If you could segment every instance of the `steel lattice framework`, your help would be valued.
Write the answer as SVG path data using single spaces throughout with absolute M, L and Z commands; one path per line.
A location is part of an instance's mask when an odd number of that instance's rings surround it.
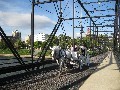
M 82 40 L 82 33 L 85 26 L 83 25 L 74 26 L 77 19 L 81 25 L 80 21 L 80 20 L 89 19 L 89 25 L 86 26 L 90 28 L 90 40 L 93 41 L 94 41 L 94 39 L 98 42 L 100 42 L 98 36 L 100 32 L 113 32 L 113 40 L 114 42 L 113 47 L 116 51 L 120 52 L 120 0 L 107 0 L 95 2 L 83 2 L 83 0 L 70 0 L 70 2 L 72 1 L 73 7 L 72 11 L 73 17 L 68 18 L 68 17 L 66 18 L 67 14 L 66 16 L 63 16 L 64 12 L 67 7 L 67 5 L 66 5 L 64 10 L 62 10 L 62 2 L 66 1 L 64 0 L 52 0 L 40 2 L 39 0 L 36 1 L 34 0 L 31 1 L 32 5 L 31 20 L 31 52 L 32 62 L 28 64 L 25 64 L 24 62 L 10 41 L 9 41 L 2 28 L 0 26 L 0 36 L 2 37 L 6 44 L 10 44 L 8 46 L 18 61 L 19 61 L 20 65 L 16 66 L 6 67 L 0 68 L 0 74 L 4 74 L 6 73 L 18 71 L 22 70 L 26 70 L 28 73 L 31 69 L 34 70 L 39 69 L 40 66 L 47 64 L 53 63 L 55 62 L 48 60 L 50 61 L 45 61 L 45 55 L 56 33 L 60 27 L 64 30 L 65 26 L 63 22 L 68 21 L 72 21 L 73 37 L 73 46 L 75 46 L 74 35 L 74 30 L 76 29 L 80 29 L 81 38 Z M 56 10 L 56 12 L 58 16 L 58 20 L 54 27 L 52 32 L 51 32 L 50 36 L 45 44 L 39 57 L 37 61 L 38 62 L 34 62 L 33 58 L 34 48 L 34 9 L 35 5 L 44 4 L 47 3 L 54 3 L 54 7 L 56 5 L 55 9 L 59 7 L 59 10 Z M 89 5 L 99 3 L 108 3 L 110 2 L 115 2 L 115 4 L 114 8 L 108 8 L 107 11 L 106 10 L 97 10 L 95 7 L 93 11 L 89 10 L 86 9 L 86 5 Z M 75 17 L 75 8 L 78 6 L 75 6 L 75 3 L 79 4 L 79 8 L 80 6 L 84 11 L 86 15 L 86 16 L 79 17 L 81 16 Z M 91 13 L 98 12 L 105 12 L 109 11 L 109 10 L 113 10 L 115 13 L 111 15 L 99 15 L 95 16 L 91 15 Z M 97 20 L 103 18 L 107 18 L 105 17 L 114 17 L 114 19 L 108 19 L 106 20 L 104 19 L 104 22 L 99 22 L 98 24 Z M 105 27 L 110 27 L 114 28 L 114 33 L 113 31 L 104 29 L 105 30 L 100 30 L 100 28 L 104 28 Z M 108 25 L 104 25 L 105 22 L 111 22 L 112 20 L 113 24 Z M 55 2 L 60 2 L 58 7 Z M 95 48 L 98 45 L 94 45 Z M 96 38 L 91 38 L 94 36 Z M 47 9 L 46 11 L 48 11 Z M 94 49 L 93 50 L 94 52 Z

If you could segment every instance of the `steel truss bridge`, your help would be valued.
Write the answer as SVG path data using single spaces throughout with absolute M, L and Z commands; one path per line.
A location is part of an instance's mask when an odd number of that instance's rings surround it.
M 72 21 L 72 27 L 73 31 L 70 32 L 73 32 L 73 46 L 75 46 L 74 35 L 75 28 L 80 30 L 81 37 L 82 35 L 82 33 L 81 33 L 84 29 L 85 25 L 81 25 L 81 21 L 85 19 L 89 20 L 84 22 L 88 22 L 86 28 L 87 26 L 90 30 L 90 34 L 89 34 L 91 41 L 94 40 L 96 40 L 96 42 L 101 42 L 99 36 L 100 33 L 103 32 L 103 33 L 112 32 L 113 48 L 114 51 L 120 52 L 120 12 L 120 0 L 97 0 L 94 2 L 91 0 L 84 2 L 84 0 L 68 0 L 68 5 L 71 1 L 72 3 L 71 8 L 73 8 L 71 12 L 73 14 L 72 17 L 65 17 L 64 14 L 64 10 L 65 12 L 66 8 L 70 8 L 66 5 L 65 7 L 62 6 L 62 2 L 65 2 L 65 0 L 49 0 L 41 2 L 42 1 L 37 0 L 33 0 L 30 2 L 32 6 L 31 17 L 31 59 L 29 63 L 25 63 L 25 62 L 14 47 L 13 45 L 6 35 L 4 31 L 4 28 L 0 27 L 0 35 L 4 41 L 15 57 L 15 61 L 12 63 L 0 63 L 1 66 L 3 66 L 6 64 L 16 64 L 17 62 L 17 65 L 11 65 L 7 67 L 0 67 L 0 73 L 1 75 L 5 75 L 8 73 L 23 71 L 28 73 L 22 74 L 20 75 L 23 76 L 29 73 L 37 72 L 37 71 L 41 72 L 46 69 L 48 69 L 47 67 L 43 67 L 47 64 L 50 64 L 48 65 L 55 63 L 55 61 L 51 60 L 46 60 L 45 57 L 47 51 L 53 39 L 57 32 L 60 27 L 63 29 L 64 29 L 65 25 L 64 26 L 63 21 L 68 21 L 66 22 Z M 34 7 L 37 6 L 45 4 L 48 3 L 50 4 L 53 3 L 56 9 L 56 12 L 58 16 L 58 20 L 55 25 L 52 31 L 43 48 L 42 47 L 42 51 L 40 54 L 39 58 L 35 61 L 33 56 L 34 50 L 34 11 L 35 11 Z M 84 16 L 76 15 L 76 8 L 80 9 L 81 8 L 84 12 L 86 16 Z M 108 6 L 105 8 L 101 10 L 93 7 L 97 4 L 100 3 L 99 6 L 101 5 L 108 4 Z M 6 81 L 12 78 L 14 78 L 13 76 L 9 76 L 7 77 L 1 78 L 1 80 Z M 109 7 L 109 2 L 110 3 L 114 3 L 114 8 Z M 91 10 L 88 9 L 90 8 L 85 8 L 89 5 L 93 6 Z M 103 14 L 99 15 L 97 15 L 97 12 L 104 12 Z M 76 20 L 79 22 L 79 25 L 75 26 Z M 109 14 L 106 13 L 110 11 L 112 11 L 115 13 Z M 2 85 L 7 84 L 4 82 L 0 84 Z M 108 22 L 112 22 L 106 25 L 104 25 Z M 109 29 L 109 28 L 113 28 L 113 31 Z M 94 45 L 94 47 L 100 46 L 98 45 Z M 51 71 L 54 67 L 56 66 L 52 66 Z M 76 2 L 78 6 L 75 6 Z M 81 11 L 77 11 L 79 14 L 80 12 Z M 91 38 L 93 37 L 94 34 L 95 38 Z M 98 23 L 97 20 L 100 20 Z M 45 10 L 48 12 L 50 11 Z M 106 43 L 108 43 L 107 40 Z M 102 30 L 101 29 L 102 27 Z

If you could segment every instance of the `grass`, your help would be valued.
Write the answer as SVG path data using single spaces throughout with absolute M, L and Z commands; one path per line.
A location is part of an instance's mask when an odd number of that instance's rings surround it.
M 21 55 L 30 55 L 30 50 L 25 49 L 21 49 L 17 51 L 19 52 L 18 53 Z
M 25 49 L 21 49 L 17 51 L 19 52 L 18 53 L 21 55 L 30 55 L 30 50 Z M 0 50 L 0 54 L 12 54 L 12 53 L 10 49 L 3 49 L 5 50 L 1 49 Z
M 51 50 L 47 50 L 46 55 L 47 56 L 51 56 Z M 36 55 L 39 56 L 41 52 L 40 52 Z
M 31 53 L 30 54 L 31 51 L 27 49 L 19 49 L 21 50 L 17 50 L 20 55 L 30 55 Z M 101 52 L 93 51 L 95 52 L 91 51 L 88 52 L 90 56 L 95 56 L 102 53 L 106 52 L 107 50 L 104 49 L 104 51 L 99 51 Z M 11 53 L 10 49 L 7 48 L 7 49 L 2 50 L 4 49 L 0 49 L 0 54 L 12 54 L 12 51 Z M 47 50 L 46 55 L 47 56 L 51 56 L 51 50 Z M 40 52 L 36 55 L 39 56 L 41 52 Z
M 11 54 L 13 53 L 9 50 L 11 49 L 0 49 L 0 54 Z

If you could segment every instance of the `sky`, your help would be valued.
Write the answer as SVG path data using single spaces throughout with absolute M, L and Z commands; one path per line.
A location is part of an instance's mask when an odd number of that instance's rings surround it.
M 23 41 L 26 36 L 31 34 L 31 10 L 32 12 L 31 0 L 0 0 L 0 25 L 3 29 L 6 34 L 10 36 L 11 34 L 12 36 L 12 31 L 13 31 L 17 30 L 21 32 L 22 36 L 22 39 Z M 55 3 L 51 2 L 53 3 L 47 3 L 43 4 L 35 5 L 35 35 L 39 33 L 43 33 L 50 34 L 52 31 L 54 27 L 57 22 L 59 14 L 60 8 L 60 2 Z M 87 10 L 91 11 L 95 11 L 94 12 L 90 12 L 88 13 L 92 16 L 98 16 L 113 15 L 115 14 L 114 10 L 108 10 L 106 9 L 114 8 L 115 6 L 115 2 L 113 1 L 109 2 L 97 3 L 86 4 L 83 4 Z M 62 22 L 62 23 L 56 34 L 56 35 L 65 34 L 72 37 L 73 33 L 73 20 L 66 20 Z M 69 18 L 73 18 L 73 4 L 72 0 L 66 0 L 62 1 L 62 10 L 63 14 L 62 17 L 66 19 Z M 83 29 L 85 33 L 83 34 L 85 34 L 88 28 L 87 26 L 90 26 L 90 19 L 88 18 L 84 19 L 76 19 L 74 20 L 75 24 L 75 27 L 81 25 L 84 27 Z M 80 6 L 77 1 L 78 0 L 75 0 L 75 6 L 74 10 L 75 10 L 74 16 L 77 18 L 78 17 L 85 17 L 87 16 L 83 9 Z M 96 19 L 98 18 L 93 18 L 96 24 L 102 23 L 102 25 L 109 25 L 114 23 L 111 21 L 108 22 L 108 21 L 104 23 L 104 20 L 108 20 L 110 19 L 114 20 L 114 17 L 110 17 L 108 18 L 102 17 L 104 18 Z M 82 3 L 86 2 L 90 3 L 91 2 L 98 2 L 98 0 L 81 0 Z M 74 34 L 76 38 L 78 34 L 76 33 L 80 33 L 80 28 L 75 28 L 74 31 L 75 32 Z M 113 28 L 109 27 L 101 28 L 100 26 L 99 30 L 112 30 L 113 32 Z M 48 0 L 39 0 L 42 2 Z M 98 10 L 105 10 L 107 11 L 96 11 Z

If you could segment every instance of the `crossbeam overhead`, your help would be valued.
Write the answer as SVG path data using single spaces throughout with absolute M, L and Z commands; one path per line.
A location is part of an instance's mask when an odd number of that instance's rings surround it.
M 88 12 L 83 5 L 83 3 L 79 0 L 77 0 L 80 5 L 89 17 L 93 24 L 96 26 L 95 22 L 93 20 Z

